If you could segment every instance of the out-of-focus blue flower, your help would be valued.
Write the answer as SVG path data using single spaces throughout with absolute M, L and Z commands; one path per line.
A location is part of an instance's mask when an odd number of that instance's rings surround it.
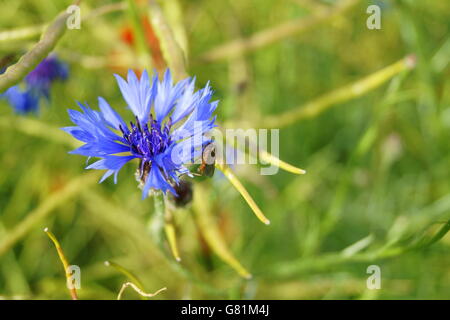
M 56 56 L 49 56 L 40 63 L 39 63 L 37 67 L 26 76 L 25 81 L 29 89 L 37 91 L 37 93 L 49 98 L 49 93 L 50 87 L 52 82 L 56 80 L 66 80 L 68 76 L 68 68 L 66 64 L 58 60 Z
M 213 93 L 208 83 L 202 90 L 194 91 L 195 79 L 188 78 L 173 84 L 170 71 L 167 70 L 162 81 L 155 75 L 151 81 L 145 70 L 140 79 L 130 69 L 126 82 L 122 77 L 115 75 L 123 97 L 135 117 L 128 127 L 121 117 L 103 98 L 99 97 L 99 112 L 79 103 L 82 112 L 68 109 L 70 117 L 75 126 L 62 129 L 86 144 L 70 153 L 102 158 L 87 167 L 87 169 L 103 169 L 107 170 L 100 182 L 114 174 L 115 184 L 118 173 L 125 163 L 136 158 L 140 159 L 138 174 L 143 187 L 143 199 L 147 196 L 151 189 L 171 192 L 176 195 L 173 185 L 178 184 L 180 175 L 191 174 L 185 165 L 199 157 L 205 144 L 204 135 L 215 126 L 215 117 L 213 113 L 219 101 L 210 102 Z
M 41 97 L 50 98 L 50 88 L 52 83 L 56 80 L 65 80 L 68 76 L 68 69 L 67 65 L 57 59 L 56 56 L 50 56 L 42 61 L 38 66 L 25 77 L 25 86 L 22 90 L 19 86 L 14 86 L 10 88 L 0 96 L 7 99 L 10 104 L 18 114 L 35 113 L 39 110 L 39 101 Z M 3 69 L 0 73 L 4 73 Z
M 13 86 L 7 90 L 4 94 L 0 95 L 0 97 L 3 97 L 7 99 L 9 103 L 14 109 L 16 113 L 21 114 L 33 113 L 37 113 L 39 106 L 39 98 L 36 94 L 31 91 L 26 89 L 24 90 L 20 89 L 19 86 Z

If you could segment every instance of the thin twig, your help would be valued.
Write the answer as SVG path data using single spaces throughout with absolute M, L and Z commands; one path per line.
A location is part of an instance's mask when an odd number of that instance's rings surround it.
M 154 293 L 146 293 L 140 289 L 134 284 L 131 282 L 127 282 L 123 284 L 117 297 L 117 300 L 121 300 L 122 295 L 124 291 L 127 287 L 131 287 L 132 288 L 140 295 L 146 297 L 153 297 L 160 293 L 161 292 L 167 290 L 166 286 L 160 289 Z
M 22 56 L 16 64 L 12 65 L 6 70 L 4 74 L 0 75 L 0 92 L 2 92 L 8 88 L 16 84 L 44 59 L 47 57 L 49 53 L 53 50 L 57 43 L 64 33 L 66 29 L 66 21 L 70 14 L 64 11 L 58 15 L 51 25 L 46 30 L 38 43 L 29 51 Z
M 39 36 L 45 29 L 47 26 L 47 24 L 42 24 L 38 25 L 30 26 L 9 30 L 1 31 L 0 34 L 0 42 L 4 42 L 14 40 L 14 41 L 27 39 Z
M 336 104 L 341 103 L 359 97 L 376 88 L 402 72 L 414 68 L 415 64 L 415 56 L 407 56 L 399 61 L 355 82 L 328 93 L 304 105 L 278 115 L 266 116 L 258 126 L 262 128 L 279 128 L 291 125 L 301 120 L 314 117 Z
M 117 270 L 117 271 L 121 273 L 125 276 L 132 282 L 136 283 L 137 287 L 143 291 L 144 289 L 142 282 L 140 281 L 136 275 L 135 275 L 130 271 L 117 263 L 110 261 L 105 261 L 104 264 L 105 266 L 110 267 L 110 266 Z M 141 299 L 146 299 L 143 297 L 141 297 Z
M 80 192 L 87 188 L 98 180 L 99 176 L 97 172 L 93 173 L 89 173 L 75 179 L 66 184 L 62 189 L 52 194 L 35 209 L 28 214 L 25 219 L 24 219 L 10 231 L 3 236 L 0 243 L 0 257 L 4 254 L 19 241 L 24 237 L 42 220 L 46 217 L 56 208 L 78 194 Z
M 109 13 L 126 10 L 127 6 L 125 2 L 120 2 L 118 3 L 113 3 L 102 6 L 94 9 L 89 12 L 86 16 L 82 17 L 81 21 L 86 21 Z
M 217 256 L 231 267 L 242 277 L 246 279 L 251 279 L 252 275 L 247 270 L 234 256 L 220 232 L 214 219 L 212 216 L 211 204 L 203 199 L 210 197 L 209 191 L 205 185 L 199 182 L 196 186 L 194 194 L 193 208 L 195 221 L 201 234 L 210 248 Z
M 30 136 L 47 139 L 47 140 L 73 148 L 78 148 L 81 144 L 58 128 L 49 124 L 48 124 L 41 120 L 37 119 L 15 116 L 9 117 L 5 116 L 0 119 L 0 128 L 7 130 L 13 130 Z
M 177 236 L 175 226 L 174 216 L 172 211 L 173 209 L 168 201 L 166 196 L 164 196 L 164 229 L 169 245 L 172 254 L 176 261 L 180 263 L 181 259 L 177 243 Z
M 73 285 L 69 286 L 70 284 L 70 279 L 71 275 L 69 272 L 69 266 L 70 266 L 68 261 L 64 254 L 63 250 L 59 242 L 54 234 L 47 228 L 45 228 L 44 231 L 52 241 L 54 244 L 61 262 L 62 262 L 64 268 L 66 280 L 72 299 L 73 300 L 78 300 L 77 292 L 75 287 Z
M 260 31 L 245 39 L 238 39 L 218 46 L 208 51 L 200 56 L 200 60 L 206 62 L 210 62 L 232 58 L 240 55 L 243 53 L 251 52 L 271 44 L 298 33 L 304 32 L 315 26 L 319 25 L 320 23 L 329 21 L 335 17 L 341 15 L 354 6 L 360 1 L 358 0 L 342 0 L 335 6 L 327 10 L 320 11 L 310 17 L 297 19 L 283 23 L 277 26 Z
M 149 0 L 150 12 L 149 10 L 150 21 L 159 39 L 162 51 L 167 64 L 173 72 L 175 79 L 179 80 L 187 77 L 185 56 L 183 51 L 177 42 L 171 29 L 160 7 L 157 2 L 153 0 Z
M 265 224 L 269 226 L 270 222 L 263 213 L 256 203 L 242 184 L 229 167 L 224 163 L 220 163 L 216 162 L 216 166 L 225 176 L 241 195 L 250 207 L 258 219 Z
M 40 35 L 48 26 L 48 23 L 41 24 L 13 29 L 10 30 L 0 31 L 0 42 L 14 41 L 23 40 L 36 37 Z M 126 4 L 122 2 L 105 5 L 91 10 L 88 14 L 81 17 L 81 21 L 84 22 L 92 19 L 112 12 L 121 11 L 126 8 Z

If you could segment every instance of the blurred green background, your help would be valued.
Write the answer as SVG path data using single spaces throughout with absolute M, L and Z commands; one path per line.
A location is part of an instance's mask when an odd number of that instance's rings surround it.
M 53 85 L 50 103 L 42 102 L 39 116 L 15 116 L 5 100 L 0 103 L 0 297 L 7 299 L 68 299 L 63 270 L 54 247 L 42 229 L 49 227 L 60 241 L 69 262 L 81 267 L 80 299 L 115 299 L 126 277 L 115 268 L 103 265 L 106 260 L 120 264 L 139 278 L 148 293 L 167 286 L 167 290 L 154 299 L 450 299 L 450 191 L 450 71 L 450 1 L 423 1 L 346 1 L 347 9 L 336 13 L 340 1 L 292 0 L 161 0 L 162 10 L 186 56 L 188 74 L 197 76 L 197 88 L 210 80 L 219 103 L 218 119 L 224 127 L 257 126 L 269 118 L 306 105 L 331 91 L 354 83 L 414 53 L 418 63 L 414 69 L 396 73 L 358 97 L 345 96 L 321 112 L 280 127 L 280 159 L 307 170 L 307 175 L 296 175 L 280 170 L 276 176 L 260 176 L 258 165 L 236 167 L 236 174 L 271 221 L 270 227 L 259 222 L 240 195 L 221 174 L 195 186 L 197 205 L 174 212 L 181 263 L 172 258 L 164 236 L 153 234 L 148 221 L 155 221 L 152 199 L 142 200 L 134 178 L 135 163 L 122 168 L 117 186 L 110 179 L 98 185 L 99 172 L 84 171 L 85 158 L 67 153 L 76 142 L 57 128 L 70 125 L 66 108 L 76 108 L 76 100 L 97 108 L 97 96 L 101 96 L 130 120 L 112 74 L 135 68 L 159 66 L 137 59 L 143 49 L 135 41 L 131 46 L 123 40 L 133 23 L 133 14 L 127 7 L 131 1 L 84 1 L 80 4 L 82 18 L 93 10 L 115 2 L 113 10 L 86 19 L 79 30 L 68 30 L 54 51 L 70 66 L 70 80 Z M 0 1 L 0 31 L 43 25 L 69 6 L 71 1 Z M 237 260 L 253 275 L 251 280 L 243 279 L 220 255 L 208 239 L 208 231 L 214 241 L 223 241 Z M 38 35 L 0 41 L 0 55 L 22 54 L 37 41 Z M 380 5 L 382 29 L 370 31 L 366 26 L 368 5 Z M 381 290 L 370 290 L 366 288 L 367 266 L 381 267 Z M 218 47 L 233 41 L 249 52 Z M 139 13 L 149 12 L 146 1 L 136 1 Z M 140 297 L 129 288 L 123 298 L 136 299 Z M 265 44 L 250 51 L 252 41 L 261 41 Z

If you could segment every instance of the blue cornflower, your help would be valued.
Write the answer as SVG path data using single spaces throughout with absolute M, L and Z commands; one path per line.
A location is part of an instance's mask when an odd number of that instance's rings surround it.
M 40 63 L 39 62 L 38 66 L 25 77 L 25 81 L 27 85 L 31 90 L 36 91 L 38 95 L 42 95 L 49 99 L 50 86 L 52 82 L 58 79 L 61 80 L 66 80 L 68 76 L 68 68 L 66 64 L 58 60 L 56 56 L 49 56 Z
M 13 107 L 16 113 L 20 114 L 35 113 L 39 110 L 39 97 L 31 91 L 26 89 L 23 90 L 18 87 L 20 86 L 14 86 L 6 90 L 8 91 L 1 95 L 0 96 L 6 98 Z
M 23 89 L 18 86 L 14 86 L 10 88 L 4 93 L 0 95 L 0 97 L 6 98 L 10 104 L 18 114 L 35 113 L 39 110 L 39 101 L 41 97 L 50 98 L 50 87 L 53 81 L 58 79 L 63 80 L 67 79 L 68 75 L 68 69 L 67 65 L 58 60 L 55 56 L 50 56 L 42 61 L 38 66 L 25 77 L 25 85 Z
M 114 174 L 114 181 L 117 182 L 117 174 L 126 163 L 136 158 L 140 160 L 137 176 L 143 190 L 142 198 L 146 197 L 151 189 L 176 194 L 173 186 L 178 184 L 182 175 L 191 175 L 186 165 L 200 156 L 205 142 L 205 134 L 215 126 L 215 117 L 213 113 L 219 101 L 210 102 L 213 93 L 208 83 L 202 90 L 194 91 L 195 79 L 188 78 L 173 84 L 170 71 L 167 70 L 162 81 L 155 75 L 151 81 L 145 70 L 139 80 L 133 71 L 129 69 L 127 81 L 115 74 L 123 98 L 136 118 L 128 126 L 121 117 L 103 98 L 99 97 L 99 112 L 79 103 L 82 112 L 68 109 L 70 117 L 75 126 L 62 129 L 86 144 L 70 153 L 100 158 L 85 169 L 103 169 L 107 170 L 100 182 Z

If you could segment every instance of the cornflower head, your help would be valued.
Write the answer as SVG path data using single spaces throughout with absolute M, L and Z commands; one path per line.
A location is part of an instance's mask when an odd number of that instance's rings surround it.
M 88 106 L 78 103 L 82 111 L 68 110 L 69 115 L 75 126 L 61 128 L 85 144 L 71 153 L 100 159 L 85 168 L 107 170 L 99 182 L 114 174 L 114 182 L 117 183 L 117 176 L 122 167 L 128 162 L 134 159 L 139 159 L 137 177 L 143 190 L 141 198 L 146 198 L 151 190 L 171 193 L 177 195 L 174 187 L 178 185 L 182 175 L 193 176 L 186 165 L 200 156 L 205 142 L 205 136 L 215 125 L 214 111 L 219 101 L 210 102 L 213 92 L 208 84 L 198 91 L 194 91 L 195 79 L 189 78 L 173 83 L 170 70 L 166 71 L 161 81 L 156 74 L 151 80 L 145 70 L 139 79 L 132 70 L 129 70 L 127 80 L 115 75 L 124 100 L 134 116 L 128 125 L 122 118 L 102 97 L 98 98 L 100 111 L 95 111 Z
M 37 92 L 38 95 L 44 95 L 48 100 L 49 96 L 49 92 L 51 84 L 56 80 L 66 80 L 68 76 L 68 69 L 67 65 L 63 63 L 55 56 L 49 56 L 40 63 L 38 64 L 36 68 L 32 71 L 25 77 L 25 81 L 29 89 Z
M 68 76 L 68 69 L 67 65 L 58 60 L 55 56 L 50 56 L 45 59 L 32 71 L 25 77 L 25 83 L 24 87 L 16 85 L 8 89 L 2 94 L 0 96 L 8 100 L 9 104 L 13 107 L 15 112 L 19 114 L 36 113 L 39 109 L 39 102 L 41 97 L 45 97 L 48 101 L 50 98 L 50 88 L 52 83 L 56 80 L 65 80 Z
M 14 109 L 14 111 L 18 114 L 36 113 L 39 108 L 39 97 L 37 96 L 31 91 L 27 89 L 22 89 L 16 85 L 6 90 L 5 93 L 0 95 L 0 97 L 3 97 L 7 99 L 9 103 Z

